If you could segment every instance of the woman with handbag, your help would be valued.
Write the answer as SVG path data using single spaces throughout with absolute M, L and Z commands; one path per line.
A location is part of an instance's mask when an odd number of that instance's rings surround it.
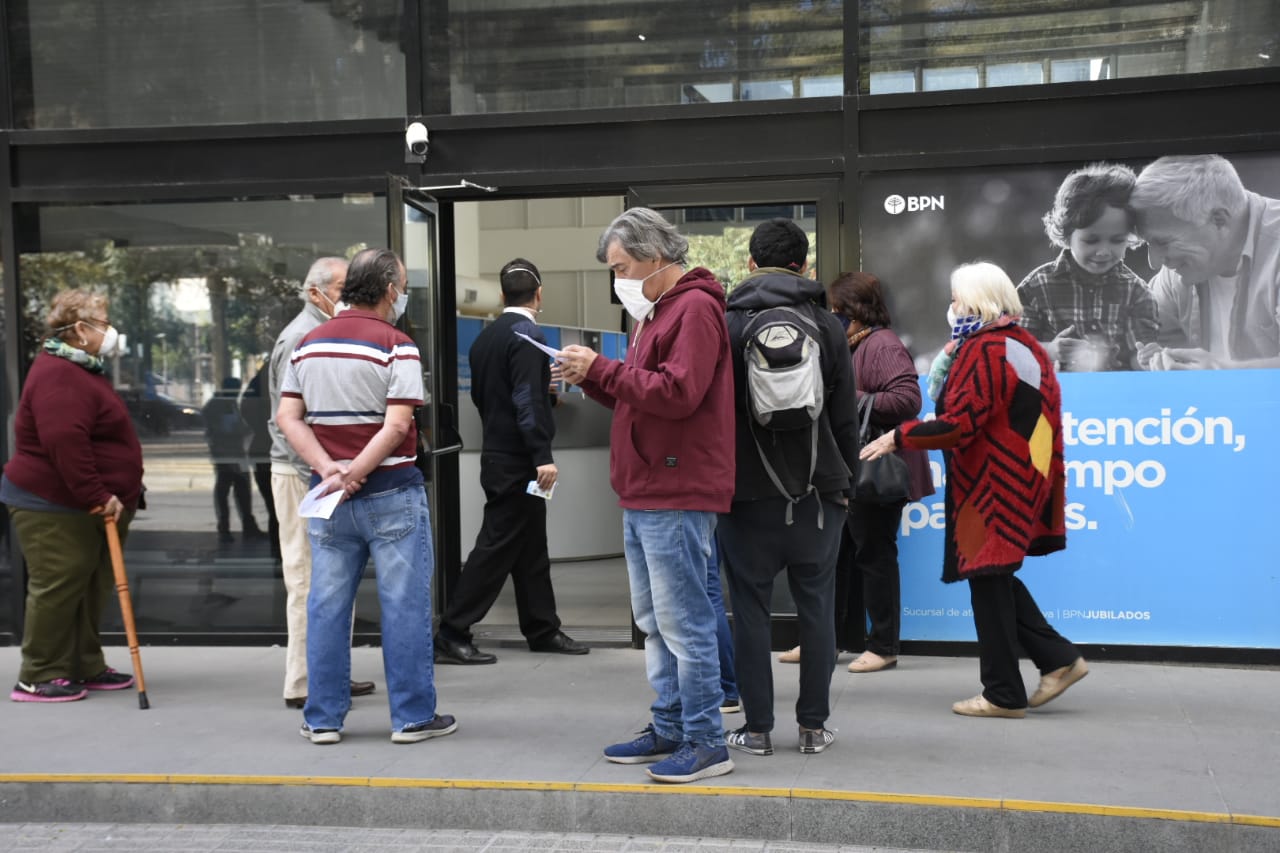
M 850 501 L 836 571 L 835 621 L 837 648 L 863 651 L 848 666 L 850 673 L 867 673 L 895 667 L 899 650 L 900 594 L 897 537 L 904 505 L 934 493 L 927 457 L 924 451 L 911 450 L 898 452 L 907 476 L 878 490 L 865 470 L 859 472 L 858 496 Z M 913 359 L 897 335 L 890 328 L 890 318 L 877 276 L 862 271 L 842 273 L 828 288 L 830 307 L 844 323 L 854 368 L 860 422 L 867 431 L 864 442 L 919 414 L 923 400 Z M 798 646 L 780 657 L 783 662 L 799 661 Z
M 1060 389 L 1048 354 L 1035 337 L 1018 324 L 1023 305 L 1005 271 L 988 262 L 957 267 L 951 278 L 952 345 L 945 347 L 930 372 L 930 393 L 937 401 L 935 420 L 912 420 L 862 447 L 861 460 L 875 460 L 899 447 L 947 450 L 946 521 L 943 582 L 968 580 L 979 649 L 982 693 L 952 705 L 953 713 L 969 716 L 1022 718 L 1026 708 L 1046 704 L 1088 673 L 1088 666 L 1075 646 L 1051 627 L 1023 583 L 1015 575 L 1025 558 L 1065 549 L 1065 479 Z M 1019 648 L 1025 651 L 1041 673 L 1038 689 L 1028 698 L 1019 669 Z

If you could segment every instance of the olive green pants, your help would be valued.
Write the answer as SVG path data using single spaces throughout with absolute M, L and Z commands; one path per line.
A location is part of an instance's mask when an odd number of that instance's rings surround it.
M 102 610 L 113 593 L 114 577 L 102 517 L 84 513 L 47 512 L 10 508 L 10 516 L 27 565 L 28 576 L 20 680 L 37 683 L 59 678 L 78 680 L 95 676 L 107 668 L 101 645 L 100 628 Z M 122 544 L 134 513 L 126 509 L 118 523 Z

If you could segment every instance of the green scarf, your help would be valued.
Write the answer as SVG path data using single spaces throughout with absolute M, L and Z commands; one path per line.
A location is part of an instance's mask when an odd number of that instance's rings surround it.
M 43 346 L 44 351 L 50 354 L 73 362 L 94 373 L 104 373 L 105 363 L 103 359 L 86 351 L 72 346 L 57 338 L 52 337 L 45 340 Z

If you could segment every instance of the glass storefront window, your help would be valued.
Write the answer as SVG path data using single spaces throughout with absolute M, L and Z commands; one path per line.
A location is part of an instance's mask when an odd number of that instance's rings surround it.
M 318 3 L 305 0 L 221 0 L 204 4 L 166 0 L 61 0 L 10 4 L 9 36 L 15 56 L 24 57 L 13 70 L 15 121 L 20 128 L 86 128 L 294 122 L 403 116 L 406 109 L 406 81 L 402 29 L 402 0 Z
M 0 636 L 9 635 L 17 642 L 21 640 L 15 635 L 24 598 L 21 563 L 13 558 L 7 509 L 0 503 L 0 602 L 5 602 L 0 607 Z M 6 347 L 0 344 L 0 399 L 7 408 L 9 400 Z M 0 256 L 0 329 L 5 329 L 7 305 L 3 275 L 3 258 Z M 8 418 L 4 420 L 5 428 L 0 430 L 0 464 L 8 458 Z
M 859 92 L 866 94 L 964 89 L 1013 85 L 1101 80 L 1267 67 L 1280 63 L 1280 5 L 1270 0 L 1192 0 L 1157 4 L 1144 0 L 981 0 L 967 3 L 939 0 L 861 0 L 859 7 Z
M 447 51 L 447 60 L 429 61 L 428 93 L 447 95 L 448 103 L 437 103 L 428 111 L 455 114 L 514 112 L 797 98 L 841 93 L 843 66 L 843 3 L 838 0 L 713 0 L 697 3 L 680 0 L 610 0 L 512 3 L 489 0 L 449 0 L 447 11 L 432 15 L 448 31 L 431 56 Z
M 385 200 L 370 196 L 172 203 L 41 206 L 24 211 L 21 220 L 39 228 L 18 229 L 24 359 L 35 356 L 52 294 L 73 286 L 107 294 L 111 321 L 125 338 L 123 352 L 109 359 L 108 373 L 130 409 L 143 447 L 147 509 L 138 513 L 130 530 L 126 556 L 139 632 L 157 634 L 284 634 L 284 589 L 274 536 L 266 423 L 271 416 L 265 366 L 277 333 L 303 308 L 301 285 L 313 260 L 324 255 L 346 256 L 386 241 Z M 368 571 L 357 601 L 356 634 L 377 631 L 377 594 Z M 108 607 L 105 629 L 119 631 L 118 612 Z

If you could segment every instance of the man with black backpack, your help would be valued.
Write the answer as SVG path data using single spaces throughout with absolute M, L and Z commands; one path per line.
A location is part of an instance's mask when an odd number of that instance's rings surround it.
M 732 290 L 726 306 L 735 381 L 736 488 L 730 512 L 720 516 L 719 531 L 735 618 L 735 658 L 746 725 L 726 735 L 727 746 L 756 755 L 771 755 L 774 722 L 770 638 L 770 605 L 775 576 L 785 568 L 796 609 L 800 645 L 806 650 L 800 665 L 800 690 L 796 707 L 800 753 L 821 753 L 835 738 L 824 726 L 829 714 L 830 681 L 835 661 L 833 605 L 835 563 L 858 449 L 854 376 L 843 329 L 826 305 L 823 284 L 805 276 L 809 239 L 792 220 L 777 218 L 758 225 L 749 242 L 751 273 Z

